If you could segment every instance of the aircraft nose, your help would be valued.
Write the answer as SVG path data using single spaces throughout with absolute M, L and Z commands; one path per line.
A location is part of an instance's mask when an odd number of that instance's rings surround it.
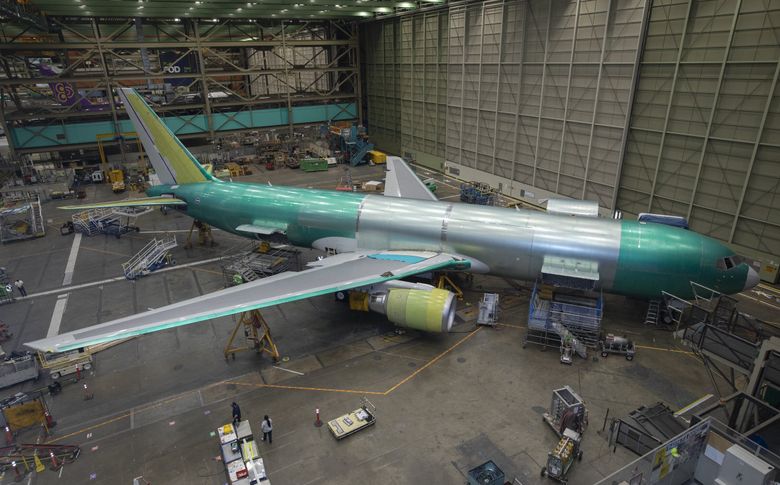
M 743 291 L 749 290 L 757 285 L 760 281 L 759 275 L 752 267 L 748 267 L 748 271 L 743 289 Z

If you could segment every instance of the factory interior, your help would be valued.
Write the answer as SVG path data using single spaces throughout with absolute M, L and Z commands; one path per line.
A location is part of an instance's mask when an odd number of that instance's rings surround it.
M 572 485 L 773 485 L 780 481 L 780 140 L 780 3 L 768 0 L 287 0 L 173 2 L 169 0 L 0 0 L 0 427 L 0 484 L 273 485 L 365 484 Z

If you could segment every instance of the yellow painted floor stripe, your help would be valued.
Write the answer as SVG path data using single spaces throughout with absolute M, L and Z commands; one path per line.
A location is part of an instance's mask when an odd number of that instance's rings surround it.
M 290 386 L 274 384 L 263 384 L 226 380 L 211 384 L 197 390 L 189 391 L 181 394 L 117 416 L 64 435 L 48 440 L 47 443 L 55 443 L 77 435 L 85 433 L 123 419 L 128 418 L 134 413 L 138 413 L 170 403 L 192 394 L 218 385 L 231 384 L 248 387 L 323 392 L 386 396 L 416 376 L 421 372 L 434 364 L 481 330 L 482 327 L 479 327 L 430 360 L 424 365 L 386 391 L 357 390 L 351 389 L 323 388 L 300 386 Z
M 760 283 L 758 286 L 759 288 L 767 290 L 775 293 L 779 295 L 780 295 L 780 289 L 778 289 L 774 287 L 764 283 Z
M 675 353 L 679 353 L 689 355 L 695 355 L 693 352 L 682 350 L 658 347 L 642 345 L 636 345 L 636 348 L 646 349 L 651 350 L 671 352 Z

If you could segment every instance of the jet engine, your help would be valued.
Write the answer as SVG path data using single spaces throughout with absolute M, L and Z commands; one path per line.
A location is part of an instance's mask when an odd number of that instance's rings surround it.
M 370 292 L 368 298 L 368 306 L 370 310 L 386 315 L 389 321 L 398 326 L 429 332 L 449 332 L 453 324 L 456 308 L 455 295 L 449 291 L 437 288 L 423 289 L 397 288 L 389 287 L 376 291 Z

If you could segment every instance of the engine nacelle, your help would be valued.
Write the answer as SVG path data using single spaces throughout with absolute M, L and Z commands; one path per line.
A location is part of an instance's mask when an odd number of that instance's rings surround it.
M 389 321 L 398 326 L 429 332 L 449 332 L 453 324 L 456 308 L 455 295 L 449 291 L 441 289 L 422 290 L 401 288 L 391 288 L 386 291 L 369 294 L 368 306 L 370 310 L 386 315 Z

